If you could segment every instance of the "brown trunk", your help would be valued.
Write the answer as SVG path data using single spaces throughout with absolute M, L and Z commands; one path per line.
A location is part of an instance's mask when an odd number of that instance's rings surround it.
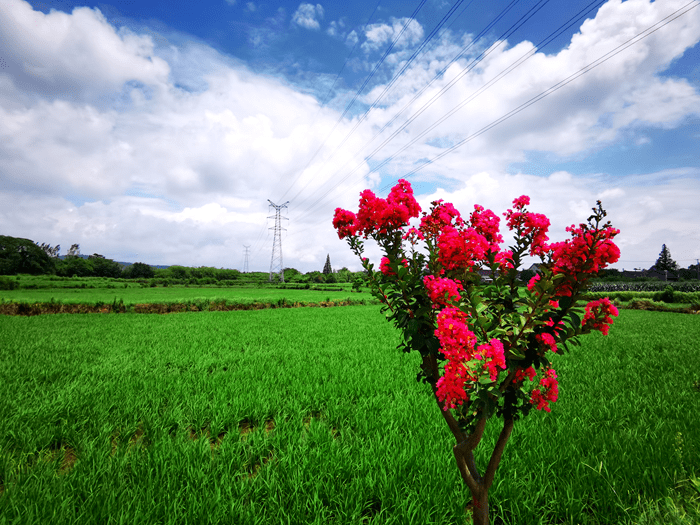
M 441 413 L 457 441 L 453 449 L 458 468 L 463 481 L 469 488 L 472 495 L 473 515 L 473 525 L 488 525 L 489 519 L 488 491 L 492 484 L 506 444 L 512 431 L 514 422 L 512 418 L 504 419 L 503 426 L 483 477 L 479 474 L 474 458 L 473 451 L 479 444 L 483 435 L 487 419 L 482 417 L 478 422 L 472 435 L 465 436 L 450 411 L 443 411 L 444 405 L 437 397 L 437 388 L 435 382 L 430 382 Z M 435 355 L 423 356 L 423 361 L 426 368 L 431 370 L 434 379 L 438 377 L 437 361 Z
M 485 490 L 480 500 L 473 499 L 472 503 L 473 505 L 473 525 L 489 525 L 489 513 L 488 496 L 488 492 L 489 491 Z

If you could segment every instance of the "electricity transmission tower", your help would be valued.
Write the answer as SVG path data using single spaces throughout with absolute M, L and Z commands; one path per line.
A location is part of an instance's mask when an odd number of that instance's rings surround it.
M 284 281 L 283 264 L 281 238 L 281 230 L 287 230 L 281 227 L 281 219 L 289 220 L 285 217 L 281 217 L 280 213 L 282 208 L 286 208 L 289 201 L 288 201 L 281 205 L 276 205 L 268 199 L 269 204 L 276 209 L 274 232 L 274 237 L 270 270 L 269 279 L 270 283 L 273 279 L 273 273 L 279 273 L 279 281 L 283 283 Z
M 243 273 L 249 273 L 249 251 L 250 246 L 243 245 L 246 251 L 245 253 L 244 266 Z

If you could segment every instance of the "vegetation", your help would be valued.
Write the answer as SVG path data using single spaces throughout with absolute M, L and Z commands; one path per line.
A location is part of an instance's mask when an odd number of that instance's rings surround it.
M 382 317 L 377 306 L 343 308 L 214 312 L 174 316 L 76 316 L 0 317 L 3 351 L 0 355 L 0 522 L 25 524 L 122 523 L 374 523 L 465 524 L 468 492 L 463 487 L 448 447 L 452 440 L 425 385 L 414 380 L 421 356 L 395 351 L 400 335 Z M 491 497 L 494 523 L 523 525 L 545 523 L 613 524 L 696 523 L 700 520 L 700 419 L 691 417 L 700 402 L 700 355 L 694 350 L 700 333 L 697 317 L 651 312 L 623 311 L 606 338 L 593 333 L 567 356 L 554 356 L 562 391 L 550 414 L 536 414 L 517 423 Z M 523 477 L 523 465 L 541 466 Z M 483 437 L 493 445 L 497 431 Z

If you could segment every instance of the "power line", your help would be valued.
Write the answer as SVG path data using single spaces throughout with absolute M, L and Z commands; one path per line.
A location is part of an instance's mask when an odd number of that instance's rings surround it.
M 636 35 L 614 49 L 585 66 L 575 73 L 547 89 L 485 127 L 432 158 L 403 176 L 403 178 L 407 178 L 443 157 L 473 139 L 554 92 L 613 57 L 652 34 L 661 28 L 700 5 L 694 0 Z M 298 220 L 305 218 L 309 214 L 308 212 Z M 692 4 L 690 8 L 678 14 Z M 327 191 L 321 198 L 328 194 Z M 386 189 L 388 185 L 381 189 Z
M 483 52 L 474 59 L 449 83 L 445 86 L 425 104 L 420 108 L 402 125 L 379 145 L 352 170 L 330 188 L 311 205 L 306 214 L 299 219 L 304 219 L 319 202 L 354 173 L 363 167 L 367 161 L 372 158 L 384 147 L 400 133 L 458 81 L 474 68 L 474 67 L 497 48 L 492 47 L 487 51 Z M 595 3 L 602 4 L 606 0 L 593 0 L 589 5 L 571 18 L 537 45 L 531 53 L 522 56 L 520 60 L 524 62 L 540 48 L 545 46 L 584 15 L 580 14 L 587 10 L 586 14 L 596 7 L 589 7 Z M 500 75 L 474 94 L 461 105 L 450 112 L 428 130 L 377 165 L 369 173 L 375 172 L 393 160 L 399 154 L 407 149 L 438 124 L 445 120 L 469 101 L 498 80 L 501 76 L 505 76 L 503 71 Z M 501 35 L 496 41 L 509 37 L 546 4 L 550 0 L 539 0 L 539 2 L 524 14 Z M 363 148 L 370 144 L 387 126 L 386 124 Z M 507 74 L 523 62 L 520 62 L 504 73 Z M 412 99 L 414 100 L 426 89 L 425 87 Z M 412 102 L 412 100 L 398 113 L 402 113 Z M 497 20 L 508 11 L 504 10 L 496 20 Z M 391 118 L 393 122 L 398 114 Z M 446 71 L 450 64 L 441 71 Z M 340 172 L 339 169 L 334 175 Z M 493 22 L 483 32 L 491 26 Z M 433 82 L 437 76 L 429 84 Z
M 328 101 L 335 85 L 348 62 L 355 50 L 359 42 L 359 38 L 346 58 L 324 100 L 320 106 L 312 122 L 315 122 L 322 109 Z M 301 176 L 322 149 L 326 142 L 325 140 L 311 157 L 304 168 L 300 170 L 297 176 L 286 191 L 280 198 L 280 200 L 284 198 Z M 375 7 L 364 26 L 362 32 L 364 33 L 371 20 L 379 7 L 381 0 L 378 1 Z M 342 118 L 337 121 L 333 131 L 335 129 L 342 119 Z
M 428 0 L 421 0 L 418 6 L 407 20 L 399 34 L 394 38 L 384 53 L 371 72 L 366 78 L 363 83 L 336 122 L 332 130 L 326 137 L 321 145 L 316 151 L 307 164 L 299 173 L 299 174 L 288 190 L 284 194 L 282 198 L 286 195 L 293 185 L 308 167 L 321 150 L 350 109 L 377 71 L 388 55 L 405 31 L 410 23 L 426 2 Z
M 471 40 L 469 44 L 461 49 L 443 69 L 437 73 L 429 83 L 425 86 L 392 118 L 390 122 L 384 125 L 381 130 L 376 133 L 366 144 L 362 146 L 355 156 L 366 147 L 373 142 L 375 138 L 381 134 L 390 124 L 394 122 L 397 117 L 408 107 L 438 78 L 447 71 L 450 65 L 456 61 L 461 56 L 473 45 L 495 24 L 520 0 L 512 0 L 510 4 L 478 34 L 476 38 Z M 357 128 L 359 124 L 359 121 L 346 136 L 341 144 L 342 145 Z M 368 116 L 370 110 L 374 108 L 379 99 L 377 99 L 367 112 L 363 116 L 360 120 L 360 122 Z M 338 145 L 322 167 L 326 165 L 328 161 L 338 151 L 339 147 Z M 295 196 L 295 198 L 308 186 L 308 182 Z M 355 168 L 358 169 L 364 165 L 364 160 Z M 405 71 L 405 67 L 403 70 L 394 78 L 398 78 Z M 299 205 L 301 207 L 308 198 L 301 201 Z M 466 8 L 460 13 L 459 17 L 463 14 Z M 319 200 L 329 193 L 327 191 Z M 381 149 L 386 142 L 378 148 Z M 334 175 L 338 173 L 341 170 L 337 170 Z M 380 97 L 380 98 L 384 95 L 384 91 Z M 315 206 L 314 202 L 311 207 Z M 452 22 L 456 21 L 456 17 Z M 314 191 L 310 194 L 313 195 Z M 397 133 L 401 131 L 399 129 Z
M 340 143 L 336 146 L 331 154 L 317 171 L 321 171 L 327 164 L 330 159 L 334 157 L 335 153 L 340 149 L 369 115 L 372 110 L 376 108 L 384 97 L 394 86 L 398 80 L 421 53 L 456 10 L 465 0 L 457 0 L 437 25 L 433 28 L 429 34 L 406 62 L 398 73 L 394 74 L 383 90 L 366 111 L 362 114 L 353 127 L 346 135 Z M 309 181 L 305 186 L 301 188 L 293 198 L 295 200 L 310 183 Z M 299 204 L 303 205 L 304 201 Z

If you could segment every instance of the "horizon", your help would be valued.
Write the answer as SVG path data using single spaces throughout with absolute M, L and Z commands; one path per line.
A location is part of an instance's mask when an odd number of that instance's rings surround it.
M 368 187 L 383 198 L 399 177 L 409 180 L 424 211 L 432 200 L 445 199 L 467 216 L 477 203 L 501 215 L 520 194 L 531 196 L 530 210 L 551 218 L 550 242 L 566 239 L 565 226 L 583 222 L 599 199 L 619 234 L 620 260 L 610 267 L 619 270 L 653 266 L 664 243 L 683 269 L 700 259 L 700 155 L 700 2 L 640 0 L 509 5 L 505 2 L 427 0 L 408 4 L 397 0 L 271 4 L 230 0 L 205 0 L 171 9 L 157 1 L 125 2 L 6 0 L 0 5 L 0 204 L 0 229 L 9 235 L 66 247 L 75 243 L 114 260 L 148 260 L 159 266 L 243 268 L 244 246 L 251 245 L 250 269 L 269 272 L 274 222 L 268 200 L 279 205 L 289 200 L 282 239 L 284 266 L 308 273 L 322 267 L 327 253 L 336 266 L 358 271 L 360 264 L 330 224 L 335 207 L 356 211 L 360 191 Z M 379 249 L 368 245 L 367 256 L 378 261 Z M 511 241 L 501 219 L 504 248 Z

